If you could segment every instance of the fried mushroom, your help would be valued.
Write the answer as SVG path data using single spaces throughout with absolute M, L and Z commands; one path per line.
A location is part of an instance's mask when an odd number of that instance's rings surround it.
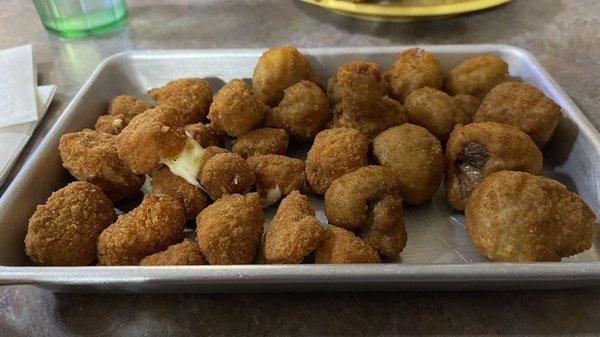
M 498 84 L 508 80 L 508 64 L 498 56 L 487 54 L 474 56 L 468 59 L 450 71 L 445 83 L 446 90 L 450 95 L 463 94 L 473 95 L 481 99 Z
M 401 52 L 395 59 L 390 69 L 384 76 L 389 86 L 391 94 L 397 99 L 403 101 L 411 92 L 424 87 L 439 89 L 443 86 L 443 80 L 440 66 L 435 56 L 424 50 L 419 48 L 414 48 Z

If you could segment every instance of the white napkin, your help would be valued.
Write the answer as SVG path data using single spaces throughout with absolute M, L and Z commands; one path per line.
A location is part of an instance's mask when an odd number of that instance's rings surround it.
M 31 45 L 25 45 L 0 51 L 0 128 L 21 124 L 38 120 L 38 112 L 35 89 L 37 86 L 37 75 L 33 58 L 33 51 Z

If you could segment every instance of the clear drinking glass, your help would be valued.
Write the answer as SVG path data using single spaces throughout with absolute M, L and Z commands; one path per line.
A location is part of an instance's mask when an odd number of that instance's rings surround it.
M 42 22 L 48 31 L 52 32 L 61 36 L 69 38 L 103 34 L 121 28 L 128 18 L 128 9 L 126 0 L 33 0 Z

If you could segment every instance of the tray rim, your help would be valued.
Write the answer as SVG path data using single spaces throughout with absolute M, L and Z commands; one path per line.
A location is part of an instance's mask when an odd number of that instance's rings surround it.
M 563 280 L 600 282 L 600 261 L 584 262 L 567 262 L 521 263 L 497 263 L 491 262 L 463 264 L 407 264 L 397 263 L 366 265 L 357 264 L 325 265 L 247 265 L 225 266 L 105 266 L 55 267 L 31 266 L 0 266 L 0 285 L 17 284 L 31 284 L 47 286 L 93 285 L 98 286 L 147 284 L 177 282 L 204 285 L 231 284 L 246 285 L 285 283 L 295 284 L 306 283 L 342 283 L 358 285 L 368 283 L 424 282 L 428 280 L 437 282 L 464 283 L 476 281 L 489 283 L 558 281 Z M 404 49 L 418 47 L 434 52 L 440 48 L 457 52 L 499 52 L 515 54 L 529 62 L 548 84 L 546 89 L 561 97 L 565 104 L 562 108 L 569 111 L 569 116 L 576 121 L 579 129 L 600 149 L 600 134 L 589 120 L 532 54 L 521 48 L 504 44 L 453 44 L 449 45 L 399 45 L 387 46 L 299 48 L 303 53 L 326 55 L 383 53 L 398 52 Z M 0 208 L 4 199 L 19 187 L 19 183 L 42 149 L 46 147 L 79 100 L 109 64 L 124 59 L 145 59 L 170 58 L 179 56 L 198 57 L 225 55 L 255 55 L 262 52 L 267 48 L 246 48 L 242 49 L 190 49 L 125 51 L 104 58 L 73 97 L 34 151 L 30 154 L 20 170 L 0 197 Z

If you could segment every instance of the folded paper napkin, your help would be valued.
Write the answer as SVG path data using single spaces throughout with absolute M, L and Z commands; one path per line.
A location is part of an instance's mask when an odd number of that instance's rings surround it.
M 31 136 L 38 122 L 42 118 L 50 103 L 56 89 L 54 85 L 37 86 L 37 77 L 31 44 L 0 51 L 0 74 L 4 75 L 0 82 L 0 185 L 2 185 L 12 167 L 18 158 L 20 153 Z

